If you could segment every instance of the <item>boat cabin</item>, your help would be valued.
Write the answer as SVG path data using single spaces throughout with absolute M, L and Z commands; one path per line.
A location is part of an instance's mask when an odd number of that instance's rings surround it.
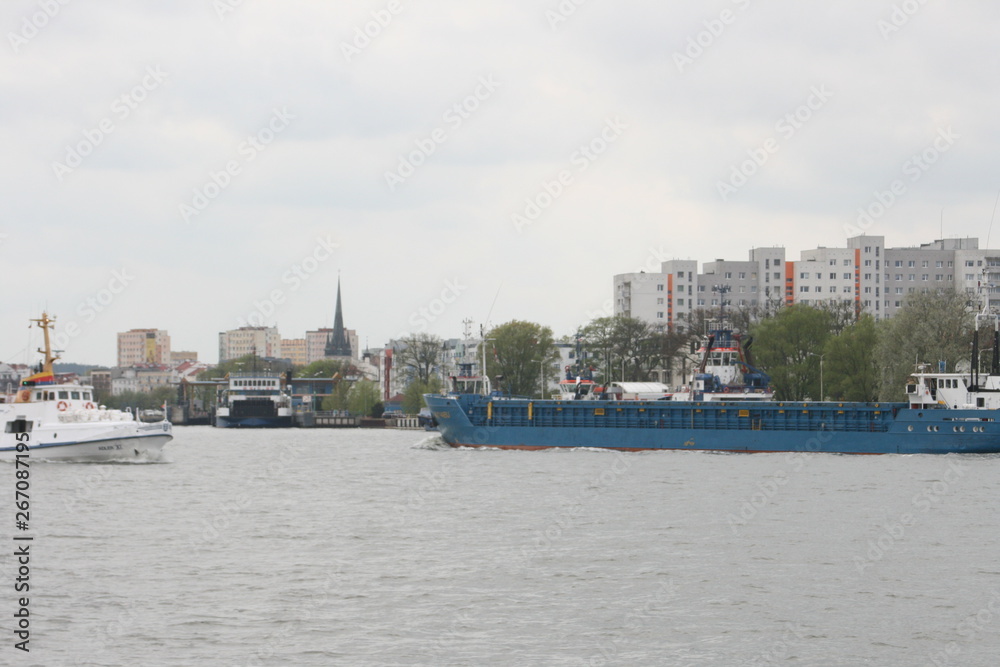
M 908 402 L 912 408 L 988 409 L 1000 409 L 1000 377 L 991 375 L 982 378 L 978 386 L 973 385 L 972 376 L 966 373 L 915 373 L 906 381 L 906 393 Z

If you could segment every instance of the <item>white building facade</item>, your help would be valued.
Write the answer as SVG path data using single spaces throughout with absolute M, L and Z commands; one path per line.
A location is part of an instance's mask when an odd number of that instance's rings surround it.
M 764 310 L 797 303 L 816 306 L 834 303 L 853 305 L 856 312 L 869 314 L 877 319 L 892 317 L 902 306 L 908 294 L 950 289 L 976 294 L 981 287 L 993 307 L 1000 309 L 1000 250 L 980 249 L 976 238 L 941 239 L 915 247 L 886 247 L 884 236 L 861 235 L 848 239 L 845 247 L 833 248 L 823 247 L 802 251 L 798 261 L 786 261 L 784 249 L 779 247 L 754 248 L 746 261 L 717 260 L 705 263 L 700 274 L 694 260 L 670 260 L 662 263 L 660 273 L 621 274 L 614 276 L 615 314 L 639 318 L 665 329 L 683 323 L 694 309 L 717 309 L 723 300 L 731 308 L 755 307 Z

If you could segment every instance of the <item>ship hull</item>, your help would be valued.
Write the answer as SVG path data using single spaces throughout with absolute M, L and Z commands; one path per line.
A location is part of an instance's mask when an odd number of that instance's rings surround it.
M 217 415 L 215 421 L 215 426 L 221 428 L 288 428 L 293 425 L 291 416 L 244 416 L 240 417 L 224 416 Z
M 629 451 L 654 450 L 682 450 L 750 453 L 763 452 L 818 452 L 851 454 L 1000 453 L 1000 415 L 995 411 L 972 410 L 910 409 L 906 404 L 848 403 L 706 402 L 563 401 L 512 399 L 490 399 L 478 396 L 429 396 L 425 397 L 437 421 L 442 438 L 452 446 L 537 450 L 557 447 L 610 449 Z

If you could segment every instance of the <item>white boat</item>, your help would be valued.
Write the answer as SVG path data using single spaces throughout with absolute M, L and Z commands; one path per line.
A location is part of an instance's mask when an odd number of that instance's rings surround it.
M 41 319 L 33 320 L 44 332 L 45 348 L 38 351 L 44 354 L 44 361 L 39 372 L 23 380 L 17 391 L 5 397 L 5 402 L 0 405 L 0 422 L 4 427 L 0 437 L 0 460 L 14 460 L 18 454 L 27 454 L 33 459 L 72 461 L 116 461 L 156 458 L 165 444 L 172 439 L 172 426 L 167 420 L 150 424 L 142 423 L 129 411 L 110 409 L 97 405 L 92 387 L 73 382 L 57 384 L 52 364 L 59 358 L 52 354 L 48 332 L 55 324 L 44 312 Z
M 281 428 L 293 426 L 292 419 L 291 397 L 282 387 L 285 376 L 281 373 L 254 370 L 252 371 L 230 373 L 228 377 L 228 387 L 221 395 L 216 411 L 214 425 L 221 428 Z

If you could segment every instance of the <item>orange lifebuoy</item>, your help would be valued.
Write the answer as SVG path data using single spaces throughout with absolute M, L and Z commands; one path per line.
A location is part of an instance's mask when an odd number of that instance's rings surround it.
M 65 401 L 59 401 L 57 404 L 57 409 L 60 411 L 66 411 L 68 407 L 68 403 Z
M 85 408 L 88 409 L 92 409 L 95 407 L 93 403 L 92 402 L 88 402 L 85 404 Z

